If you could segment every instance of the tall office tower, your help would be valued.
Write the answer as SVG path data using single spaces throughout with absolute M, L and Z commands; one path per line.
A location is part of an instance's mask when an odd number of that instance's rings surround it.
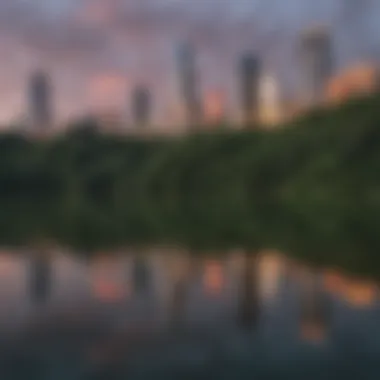
M 280 94 L 278 83 L 275 77 L 266 74 L 260 76 L 259 93 L 259 114 L 260 124 L 266 127 L 271 127 L 277 125 L 281 122 L 282 114 Z
M 134 90 L 132 98 L 132 108 L 133 120 L 136 126 L 146 126 L 149 124 L 151 115 L 152 103 L 151 95 L 150 91 L 147 87 L 141 86 L 137 86 Z
M 49 128 L 52 124 L 53 120 L 52 109 L 52 95 L 51 84 L 49 78 L 44 72 L 38 71 L 31 76 L 29 87 L 29 100 L 30 114 L 31 122 L 33 127 L 40 130 Z
M 246 53 L 242 58 L 240 64 L 241 95 L 243 118 L 243 123 L 252 128 L 257 127 L 258 117 L 259 88 L 260 68 L 260 62 L 258 57 L 251 53 Z
M 309 107 L 320 104 L 324 100 L 325 87 L 331 75 L 333 63 L 331 38 L 327 30 L 323 28 L 317 28 L 305 31 L 301 36 L 300 49 L 300 55 L 302 75 L 302 97 L 304 102 L 304 106 Z
M 199 85 L 199 81 L 195 59 L 195 52 L 192 46 L 187 44 L 184 44 L 179 47 L 177 56 L 179 73 L 180 87 L 181 96 L 182 96 L 185 108 L 187 125 L 192 128 L 196 128 L 202 123 L 202 108 L 198 85 Z

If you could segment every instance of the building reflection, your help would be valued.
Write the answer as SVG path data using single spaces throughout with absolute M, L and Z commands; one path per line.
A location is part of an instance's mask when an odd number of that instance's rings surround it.
M 173 283 L 173 288 L 172 298 L 171 319 L 171 323 L 173 327 L 178 327 L 182 325 L 185 319 L 185 315 L 186 313 L 185 308 L 187 296 L 187 281 L 184 277 L 183 279 L 179 279 Z
M 277 252 L 273 251 L 262 251 L 260 255 L 258 266 L 259 276 L 259 287 L 260 297 L 263 303 L 272 304 L 277 297 L 281 287 L 284 285 L 283 282 L 285 275 L 285 261 L 281 254 Z
M 149 265 L 147 261 L 147 258 L 142 255 L 142 252 L 138 252 L 136 256 L 133 260 L 133 278 L 134 290 L 136 294 L 145 294 L 149 289 L 150 285 L 152 281 Z
M 222 262 L 215 260 L 207 260 L 204 264 L 203 284 L 204 292 L 208 295 L 214 296 L 218 295 L 223 291 L 225 283 L 225 279 Z
M 186 314 L 186 307 L 188 298 L 189 286 L 192 277 L 193 259 L 190 254 L 183 255 L 179 254 L 178 256 L 172 258 L 171 283 L 171 300 L 169 308 L 169 322 L 172 327 L 178 328 L 184 325 Z
M 51 258 L 49 254 L 45 251 L 36 251 L 32 256 L 30 266 L 30 272 L 31 276 L 30 281 L 30 289 L 32 302 L 37 303 L 45 303 L 50 295 L 51 289 L 52 273 L 51 262 Z
M 363 281 L 353 281 L 347 285 L 345 291 L 345 298 L 347 302 L 354 306 L 359 307 L 369 307 L 373 305 L 376 299 L 377 295 L 377 287 L 374 283 Z
M 321 278 L 318 272 L 306 271 L 303 274 L 300 284 L 300 334 L 303 339 L 314 342 L 321 342 L 325 340 L 331 315 L 331 308 L 330 299 L 324 291 Z
M 131 294 L 131 290 L 130 283 L 125 278 L 122 262 L 119 259 L 112 256 L 103 255 L 96 258 L 92 261 L 92 264 L 90 280 L 93 297 L 103 302 L 117 302 L 129 297 Z
M 377 301 L 378 287 L 375 282 L 351 278 L 332 270 L 326 270 L 324 274 L 324 286 L 327 291 L 343 300 L 353 307 L 371 307 Z
M 257 326 L 259 315 L 259 305 L 258 282 L 258 272 L 257 268 L 258 258 L 256 254 L 251 252 L 245 252 L 244 257 L 243 266 L 241 272 L 238 309 L 238 324 L 241 329 L 251 329 Z

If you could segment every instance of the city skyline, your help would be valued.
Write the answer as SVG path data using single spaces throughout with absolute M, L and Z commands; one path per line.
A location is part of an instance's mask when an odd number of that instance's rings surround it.
M 279 0 L 247 2 L 238 0 L 221 2 L 213 0 L 202 2 L 150 0 L 139 1 L 131 0 L 83 0 L 79 1 L 57 0 L 41 5 L 17 1 L 4 0 L 0 6 L 0 30 L 5 59 L 0 64 L 0 123 L 7 123 L 25 114 L 25 82 L 30 73 L 39 68 L 50 73 L 56 87 L 57 118 L 61 121 L 92 111 L 105 103 L 110 108 L 125 108 L 125 94 L 144 79 L 155 92 L 161 91 L 155 117 L 159 123 L 165 120 L 165 111 L 176 93 L 173 53 L 174 48 L 179 41 L 188 40 L 194 44 L 199 52 L 199 69 L 202 75 L 202 92 L 208 92 L 215 88 L 221 89 L 230 99 L 226 99 L 232 114 L 239 108 L 234 67 L 242 51 L 249 49 L 258 51 L 269 70 L 278 73 L 279 81 L 286 94 L 294 94 L 297 89 L 297 80 L 293 66 L 295 37 L 303 28 L 315 23 L 333 25 L 332 32 L 336 40 L 338 69 L 359 60 L 375 59 L 378 55 L 379 35 L 373 22 L 380 13 L 380 5 L 366 1 L 367 9 L 361 0 L 362 15 L 352 0 L 350 6 L 342 7 L 348 0 L 322 1 L 318 3 L 293 0 L 284 8 Z M 352 29 L 352 17 L 359 27 L 355 40 L 350 33 L 351 44 L 345 36 L 348 27 L 342 27 L 342 19 L 350 20 L 349 29 Z

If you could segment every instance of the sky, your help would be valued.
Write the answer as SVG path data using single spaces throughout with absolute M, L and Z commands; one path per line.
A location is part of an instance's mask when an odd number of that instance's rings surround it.
M 154 96 L 156 121 L 163 122 L 174 117 L 178 103 L 178 82 L 176 76 L 175 47 L 184 40 L 194 44 L 203 93 L 224 92 L 231 109 L 237 108 L 237 85 L 236 68 L 240 53 L 249 50 L 255 51 L 262 57 L 265 70 L 275 75 L 285 93 L 295 97 L 297 86 L 297 65 L 295 50 L 297 36 L 302 29 L 313 24 L 321 24 L 329 27 L 336 43 L 336 68 L 361 60 L 377 59 L 380 51 L 380 35 L 376 21 L 380 18 L 380 0 L 87 0 L 0 0 L 0 123 L 6 123 L 24 116 L 27 108 L 27 83 L 31 73 L 40 68 L 50 74 L 54 89 L 55 112 L 59 121 L 101 110 L 123 110 L 127 115 L 130 90 L 137 84 L 150 85 Z

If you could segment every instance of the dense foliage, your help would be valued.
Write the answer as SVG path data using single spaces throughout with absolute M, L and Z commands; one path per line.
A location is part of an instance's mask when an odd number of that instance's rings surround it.
M 217 133 L 199 134 L 181 138 L 123 138 L 100 134 L 89 128 L 78 129 L 53 140 L 33 140 L 17 134 L 7 134 L 0 137 L 0 196 L 3 212 L 0 220 L 1 236 L 19 236 L 23 225 L 30 224 L 28 238 L 41 236 L 47 228 L 55 238 L 70 239 L 75 243 L 100 239 L 106 235 L 108 241 L 119 242 L 126 238 L 182 240 L 195 244 L 218 242 L 225 244 L 277 245 L 296 251 L 315 250 L 319 261 L 331 260 L 330 251 L 338 258 L 339 252 L 357 266 L 358 252 L 370 254 L 380 248 L 380 241 L 376 232 L 380 217 L 380 96 L 358 99 L 333 110 L 318 110 L 290 124 L 272 131 L 229 131 L 225 129 Z M 17 199 L 17 212 L 14 206 Z

